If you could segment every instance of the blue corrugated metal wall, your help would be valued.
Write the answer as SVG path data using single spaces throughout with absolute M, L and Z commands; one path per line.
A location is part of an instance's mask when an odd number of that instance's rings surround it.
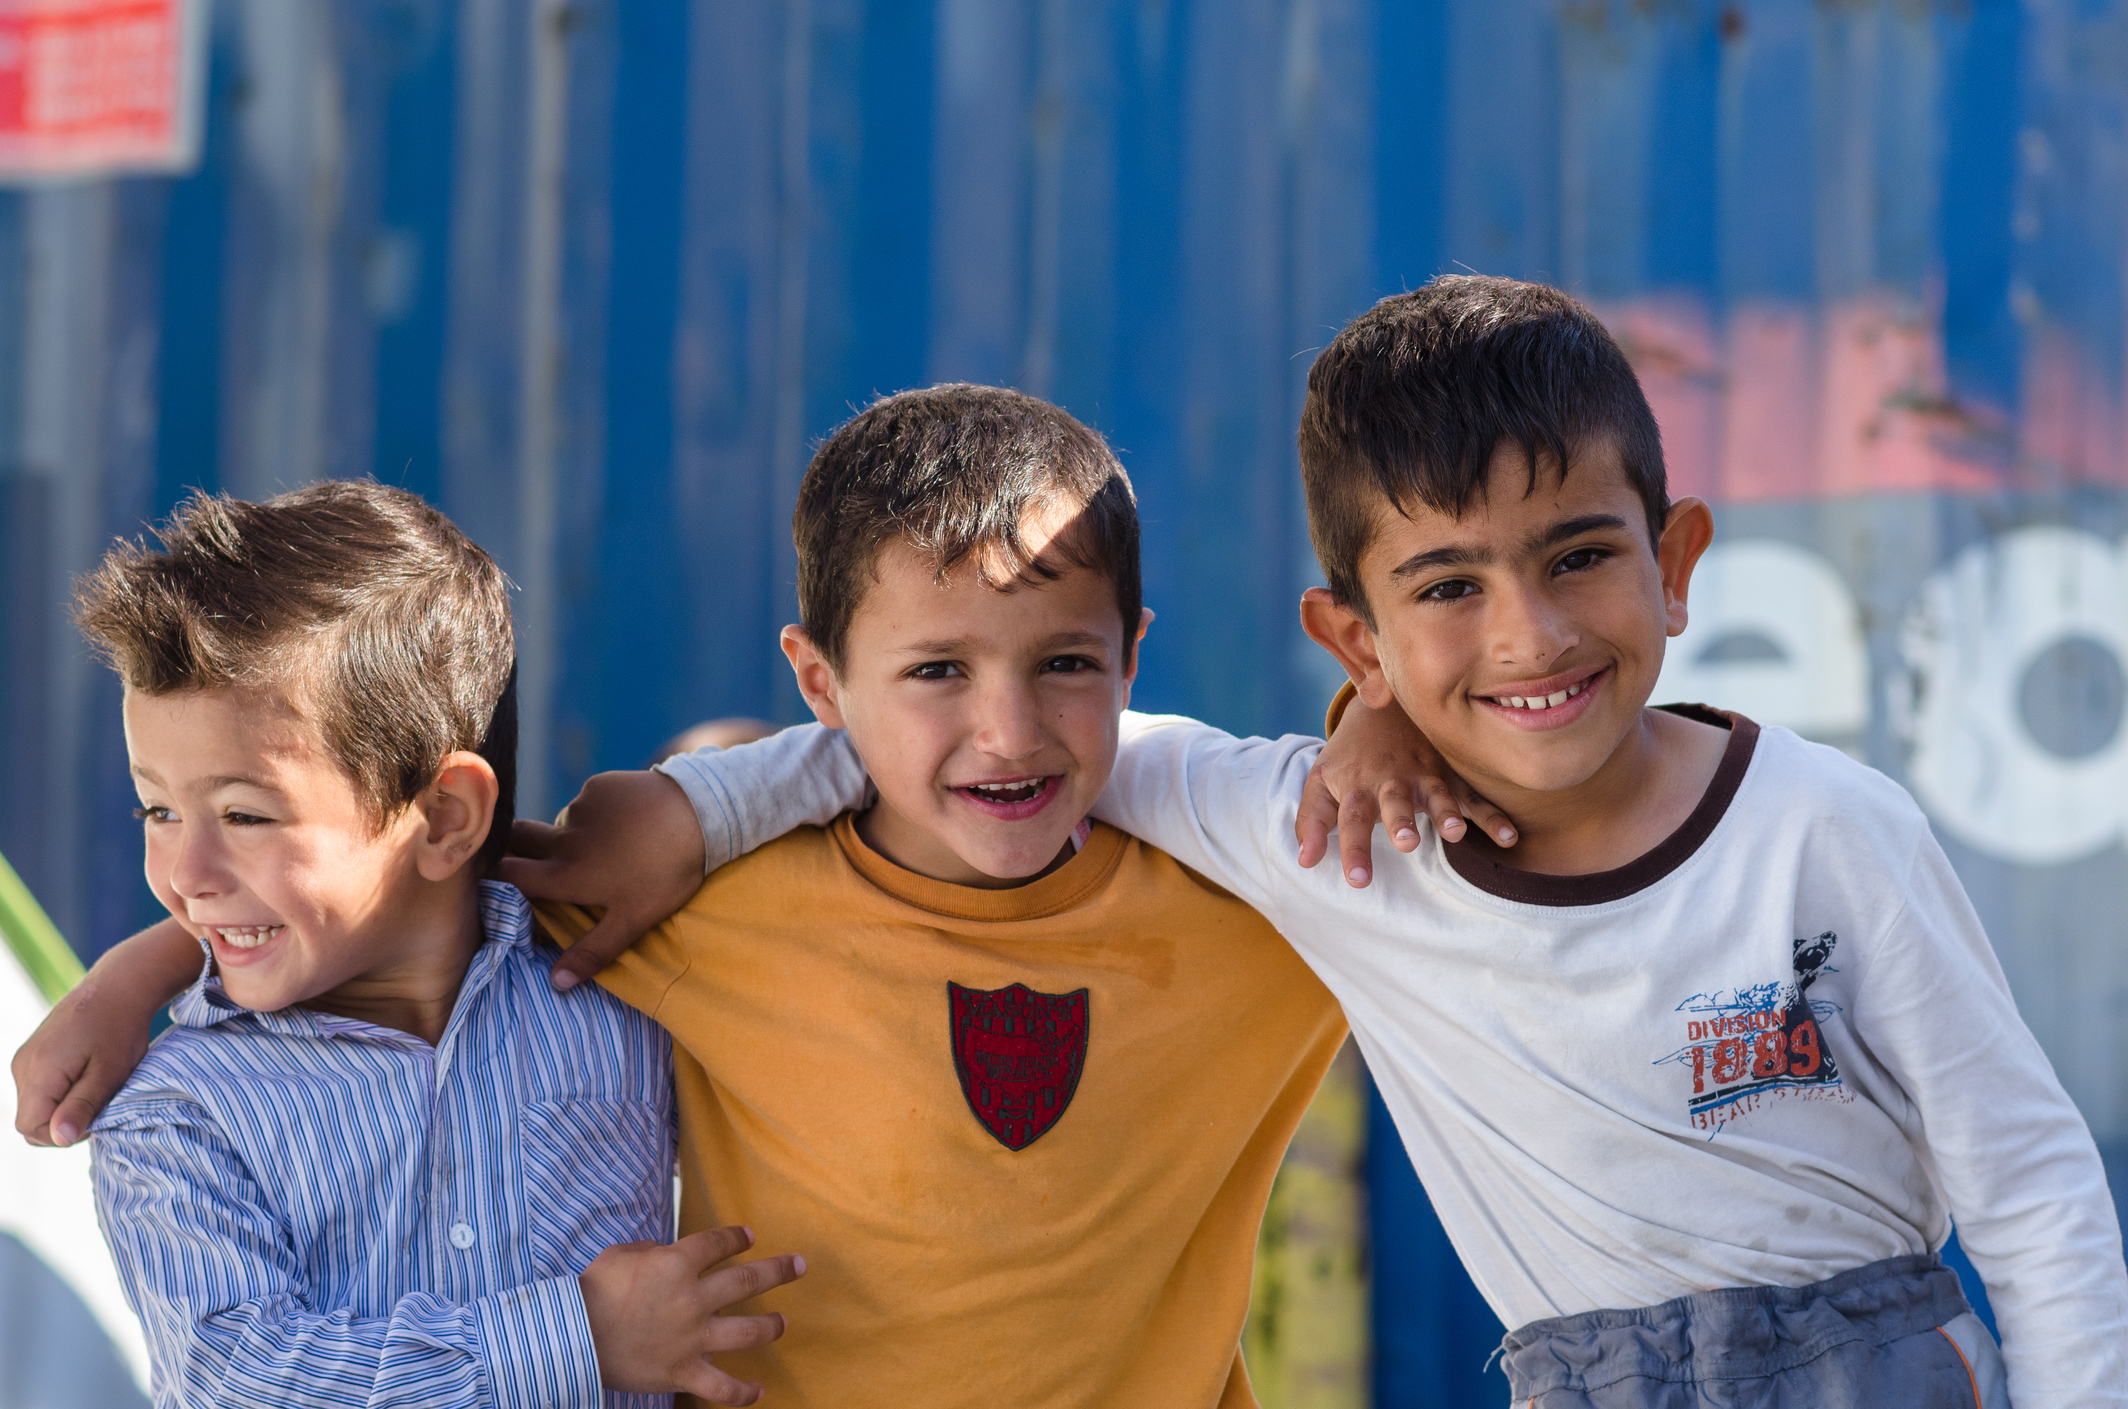
M 2128 6 L 2088 0 L 693 0 L 223 0 L 215 14 L 205 154 L 196 174 L 0 194 L 0 796 L 0 845 L 91 955 L 152 913 L 136 869 L 113 687 L 62 624 L 66 579 L 195 484 L 257 495 L 323 475 L 371 474 L 430 494 L 494 550 L 521 584 L 528 805 L 552 808 L 592 769 L 636 764 L 677 727 L 716 714 L 798 715 L 772 632 L 792 611 L 786 512 L 811 443 L 872 393 L 951 377 L 1013 383 L 1056 399 L 1112 437 L 1141 488 L 1154 629 L 1138 699 L 1248 731 L 1311 727 L 1333 676 L 1294 628 L 1294 599 L 1313 573 L 1297 503 L 1292 434 L 1309 354 L 1370 300 L 1456 266 L 1562 281 L 1597 301 L 1631 345 L 1662 417 L 1677 487 L 1715 499 L 1724 539 L 1803 555 L 1722 560 L 1676 663 L 1686 685 L 1841 743 L 1915 786 L 1943 829 L 2040 1036 L 2108 1147 L 2128 1145 L 2128 959 L 2120 942 L 2123 669 L 2123 254 L 2128 238 Z M 1477 1365 L 1496 1328 L 1463 1283 L 1392 1144 L 1374 1148 L 1379 1403 L 1475 1403 L 1498 1392 Z M 2080 563 L 2028 630 L 1988 614 L 2003 572 Z M 1803 562 L 1824 590 L 1809 602 L 1751 587 L 1763 561 Z

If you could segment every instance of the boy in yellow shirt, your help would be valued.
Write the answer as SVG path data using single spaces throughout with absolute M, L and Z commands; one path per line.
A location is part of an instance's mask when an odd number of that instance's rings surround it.
M 874 807 L 785 837 L 722 869 L 599 980 L 672 1031 L 681 1118 L 682 1231 L 738 1223 L 756 1230 L 761 1255 L 804 1248 L 809 1276 L 750 1309 L 787 1312 L 794 1330 L 778 1345 L 716 1361 L 789 1405 L 1252 1406 L 1239 1349 L 1256 1231 L 1283 1149 L 1347 1030 L 1335 1000 L 1256 913 L 1144 843 L 1085 819 L 1111 770 L 1142 631 L 1136 510 L 1126 476 L 1099 438 L 1059 409 L 1009 390 L 950 385 L 883 399 L 834 433 L 809 468 L 795 517 L 803 623 L 782 634 L 800 689 L 823 722 L 846 730 L 878 788 Z M 114 952 L 104 992 L 154 998 L 149 935 Z M 120 1054 L 142 1012 L 77 1018 Z M 549 927 L 571 940 L 593 927 L 584 911 L 548 909 Z

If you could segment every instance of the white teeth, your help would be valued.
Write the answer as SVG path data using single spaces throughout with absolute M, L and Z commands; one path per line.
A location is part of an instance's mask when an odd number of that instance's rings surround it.
M 1043 779 L 1030 779 L 1012 783 L 975 784 L 967 785 L 967 790 L 999 800 L 1025 801 L 1030 799 L 1043 788 Z
M 1495 697 L 1495 701 L 1504 706 L 1535 711 L 1556 707 L 1577 695 L 1586 687 L 1584 682 L 1544 696 L 1505 696 Z
M 283 927 L 279 924 L 269 926 L 215 927 L 214 932 L 226 944 L 234 948 L 249 949 L 261 946 L 278 934 Z

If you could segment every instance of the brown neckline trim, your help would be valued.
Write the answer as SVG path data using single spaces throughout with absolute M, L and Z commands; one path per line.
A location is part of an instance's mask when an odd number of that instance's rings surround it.
M 829 829 L 836 844 L 859 875 L 893 898 L 937 914 L 970 921 L 1014 921 L 1040 918 L 1074 909 L 1106 885 L 1121 861 L 1130 839 L 1112 827 L 1096 823 L 1086 844 L 1069 861 L 1048 875 L 1022 886 L 993 890 L 962 886 L 926 877 L 901 867 L 871 848 L 856 830 L 854 813 L 843 813 Z
M 1716 772 L 1700 802 L 1684 822 L 1661 843 L 1626 865 L 1609 871 L 1573 876 L 1550 875 L 1519 870 L 1499 863 L 1467 843 L 1444 844 L 1445 858 L 1460 877 L 1489 894 L 1524 904 L 1560 907 L 1598 905 L 1623 899 L 1655 884 L 1688 860 L 1707 839 L 1724 816 L 1748 770 L 1760 732 L 1758 724 L 1744 716 L 1694 703 L 1658 707 L 1685 718 L 1729 729 L 1731 735 Z

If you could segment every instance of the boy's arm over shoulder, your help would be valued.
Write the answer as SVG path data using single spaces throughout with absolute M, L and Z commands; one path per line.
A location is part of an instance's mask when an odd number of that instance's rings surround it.
M 239 1154 L 200 1106 L 178 1099 L 131 1099 L 123 1095 L 94 1126 L 92 1164 L 99 1217 L 130 1302 L 143 1320 L 159 1384 L 179 1403 L 292 1403 L 361 1406 L 597 1405 L 602 1402 L 600 1373 L 580 1285 L 575 1275 L 544 1279 L 460 1304 L 425 1292 L 403 1298 L 381 1318 L 320 1311 L 263 1191 Z
M 1321 739 L 1289 735 L 1278 739 L 1240 738 L 1189 718 L 1125 712 L 1121 719 L 1118 756 L 1108 784 L 1095 806 L 1093 815 L 1156 846 L 1267 914 L 1274 900 L 1307 883 L 1307 874 L 1296 868 L 1293 826 L 1308 773 L 1322 747 Z
M 148 1047 L 153 1015 L 201 979 L 207 959 L 198 941 L 173 919 L 166 919 L 106 951 L 79 984 L 53 1007 L 15 1056 L 11 1068 L 16 1087 L 18 1132 L 31 1144 L 69 1145 L 75 1142 L 135 1069 Z
M 768 737 L 728 749 L 707 748 L 665 759 L 655 769 L 679 785 L 694 810 L 704 838 L 704 874 L 802 826 L 825 826 L 846 811 L 866 805 L 870 779 L 846 733 L 813 723 L 793 726 Z
M 1887 863 L 1874 881 L 1902 880 L 1896 915 L 1861 952 L 1852 1029 L 1911 1099 L 1963 1246 L 1985 1283 L 2002 1335 L 2012 1401 L 2022 1409 L 2128 1404 L 2128 1276 L 2117 1219 L 2101 1159 L 2086 1125 L 2021 1016 L 1977 914 L 1918 808 L 1901 793 L 1891 809 L 1862 805 L 1859 816 L 1834 820 L 1904 835 L 1903 877 L 1891 848 L 1857 836 L 1829 842 L 1859 861 L 1875 854 Z
M 513 826 L 511 851 L 498 868 L 498 877 L 540 900 L 595 907 L 603 912 L 552 971 L 555 987 L 564 990 L 596 974 L 658 922 L 678 911 L 699 888 L 703 876 L 798 827 L 824 825 L 868 800 L 869 780 L 844 734 L 815 725 L 798 726 L 732 749 L 708 748 L 668 759 L 651 771 L 621 771 L 592 776 L 554 825 L 521 820 Z

